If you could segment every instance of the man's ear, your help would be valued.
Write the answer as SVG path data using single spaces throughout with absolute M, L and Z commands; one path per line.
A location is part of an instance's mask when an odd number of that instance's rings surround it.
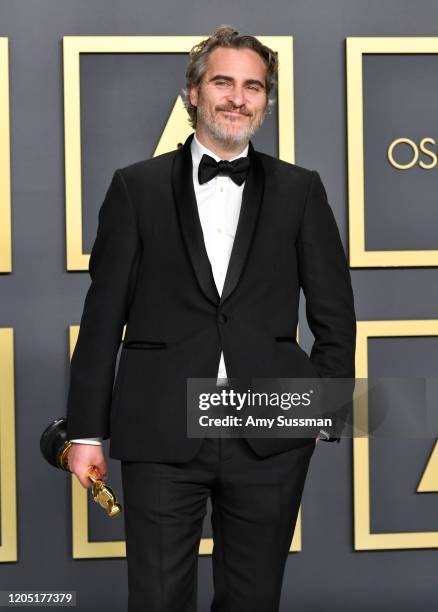
M 192 84 L 190 87 L 189 92 L 189 96 L 190 102 L 192 106 L 197 107 L 198 101 L 198 89 L 196 85 Z

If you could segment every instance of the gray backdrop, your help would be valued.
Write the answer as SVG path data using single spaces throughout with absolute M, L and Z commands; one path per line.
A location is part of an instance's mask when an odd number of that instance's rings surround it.
M 65 265 L 65 227 L 62 50 L 63 35 L 195 35 L 208 33 L 219 23 L 232 23 L 240 29 L 260 35 L 294 35 L 296 163 L 319 171 L 347 246 L 347 172 L 345 70 L 345 37 L 350 36 L 435 36 L 438 19 L 438 3 L 431 1 L 295 0 L 198 2 L 161 0 L 157 5 L 147 1 L 71 0 L 0 1 L 0 35 L 9 37 L 10 77 L 13 250 L 13 274 L 0 276 L 0 327 L 14 327 L 19 561 L 0 564 L 0 589 L 77 589 L 80 610 L 124 611 L 127 597 L 126 560 L 122 559 L 72 560 L 70 478 L 46 465 L 39 454 L 39 435 L 50 420 L 64 414 L 68 380 L 68 325 L 79 323 L 89 279 L 87 272 L 67 273 Z M 436 611 L 438 550 L 354 551 L 353 542 L 352 444 L 344 439 L 339 445 L 319 444 L 313 457 L 303 499 L 303 551 L 289 555 L 284 580 L 281 610 L 305 612 L 340 611 Z M 88 253 L 95 236 L 98 210 L 114 169 L 151 155 L 183 80 L 186 56 L 89 56 L 82 57 L 82 102 L 84 246 Z M 406 64 L 395 56 L 364 59 L 366 150 L 367 248 L 436 248 L 436 199 L 416 203 L 416 215 L 409 211 L 409 193 L 383 201 L 391 182 L 381 184 L 385 159 L 375 159 L 375 147 L 404 134 L 417 141 L 424 136 L 436 136 L 436 91 L 437 57 L 414 57 Z M 415 489 L 433 441 L 383 441 L 371 445 L 371 522 L 373 531 L 437 531 L 437 494 L 417 495 Z M 352 270 L 358 320 L 437 318 L 437 268 Z M 434 338 L 372 339 L 369 344 L 369 376 L 435 376 L 438 353 L 438 340 Z M 122 520 L 108 521 L 94 503 L 90 504 L 90 540 L 123 539 Z M 212 593 L 211 559 L 199 558 L 199 611 L 208 611 Z M 402 179 L 436 195 L 438 169 L 425 174 L 415 170 Z M 254 141 L 257 148 L 276 155 L 275 114 Z M 434 99 L 421 117 L 409 110 L 427 86 Z M 121 493 L 119 462 L 110 461 L 110 483 Z M 304 303 L 301 305 L 301 340 L 308 351 L 313 340 L 304 322 Z M 401 209 L 412 215 L 394 226 L 390 222 Z M 392 103 L 385 109 L 385 93 L 390 75 Z M 211 534 L 207 520 L 204 535 Z

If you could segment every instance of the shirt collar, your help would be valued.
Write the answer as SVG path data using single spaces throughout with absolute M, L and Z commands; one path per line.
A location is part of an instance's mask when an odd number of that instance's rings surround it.
M 201 143 L 200 143 L 195 133 L 191 143 L 191 149 L 193 169 L 193 175 L 197 180 L 199 164 L 203 154 L 207 154 L 217 161 L 222 159 Z M 247 156 L 248 154 L 249 145 L 247 145 L 243 151 L 239 154 L 233 158 L 228 161 L 232 161 L 241 157 Z

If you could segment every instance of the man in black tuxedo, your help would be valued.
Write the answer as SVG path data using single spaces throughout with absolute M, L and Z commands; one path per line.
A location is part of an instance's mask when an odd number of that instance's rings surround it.
M 196 579 L 198 552 L 208 496 L 212 503 L 214 597 L 211 610 L 226 612 L 272 612 L 278 610 L 285 562 L 289 551 L 308 467 L 318 438 L 338 442 L 342 423 L 311 438 L 188 438 L 186 434 L 186 382 L 188 378 L 236 379 L 309 377 L 354 378 L 356 324 L 350 275 L 337 226 L 318 173 L 255 151 L 250 140 L 269 111 L 278 69 L 276 55 L 253 36 L 242 35 L 229 26 L 222 26 L 192 50 L 187 70 L 186 105 L 194 132 L 178 150 L 116 170 L 99 214 L 99 227 L 88 266 L 92 282 L 85 301 L 78 339 L 71 363 L 66 435 L 75 442 L 69 454 L 70 468 L 84 486 L 90 486 L 83 474 L 94 463 L 106 478 L 107 468 L 100 441 L 110 438 L 110 457 L 121 459 L 129 586 L 129 610 L 189 612 L 196 610 Z M 300 287 L 305 293 L 307 319 L 315 338 L 310 357 L 296 343 Z M 115 364 L 125 322 L 126 330 L 114 387 Z

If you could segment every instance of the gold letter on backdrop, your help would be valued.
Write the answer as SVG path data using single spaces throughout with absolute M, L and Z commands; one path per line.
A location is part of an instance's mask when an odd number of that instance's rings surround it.
M 370 518 L 370 468 L 369 441 L 367 436 L 353 437 L 354 510 L 355 550 L 405 549 L 418 548 L 438 548 L 438 531 L 430 532 L 411 532 L 371 533 Z M 386 321 L 357 321 L 356 378 L 368 378 L 368 350 L 367 345 L 369 337 L 384 337 L 438 336 L 438 320 L 390 320 Z M 438 443 L 436 443 L 427 464 L 417 492 L 438 492 Z M 368 406 L 354 406 L 354 426 L 359 431 L 367 433 Z
M 364 189 L 364 146 L 363 123 L 363 90 L 362 59 L 364 54 L 438 54 L 438 37 L 348 37 L 346 40 L 347 84 L 348 160 L 349 245 L 349 261 L 351 267 L 405 267 L 438 266 L 438 248 L 434 250 L 395 250 L 373 251 L 365 249 L 365 212 Z
M 14 373 L 13 328 L 0 328 L 0 530 L 0 562 L 17 561 L 17 517 L 16 494 L 16 473 L 15 422 Z
M 8 50 L 8 38 L 0 38 L 0 273 L 7 273 L 12 271 L 11 209 L 10 162 L 9 106 L 9 73 Z

